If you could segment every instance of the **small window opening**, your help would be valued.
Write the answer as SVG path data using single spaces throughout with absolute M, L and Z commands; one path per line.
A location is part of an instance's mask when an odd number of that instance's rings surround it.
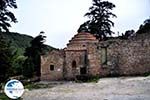
M 54 65 L 50 65 L 50 71 L 54 71 Z

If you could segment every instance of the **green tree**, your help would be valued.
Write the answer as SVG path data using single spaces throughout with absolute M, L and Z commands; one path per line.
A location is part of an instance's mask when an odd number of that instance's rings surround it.
M 150 17 L 144 21 L 144 24 L 150 24 Z
M 37 75 L 35 76 L 40 76 L 40 72 L 41 72 L 40 68 L 41 64 L 40 55 L 43 54 L 44 48 L 45 50 L 46 45 L 44 44 L 46 36 L 43 35 L 44 32 L 40 32 L 40 34 L 33 39 L 30 43 L 31 43 L 31 46 L 27 48 L 26 47 L 25 54 L 24 54 L 27 58 L 28 59 L 32 59 L 28 61 L 33 61 L 29 63 L 32 63 L 34 67 L 34 71 L 31 73 L 35 73 Z
M 122 39 L 127 39 L 135 35 L 135 31 L 133 30 L 134 29 L 130 30 L 125 31 L 124 35 L 122 32 L 122 36 L 119 37 Z
M 13 75 L 21 75 L 22 74 L 22 70 L 24 62 L 26 58 L 22 55 L 19 54 L 19 50 L 18 49 L 16 50 L 11 50 L 13 51 L 10 58 L 11 58 L 11 62 L 12 68 L 13 69 L 12 72 Z
M 7 78 L 8 80 L 9 75 L 10 77 L 11 71 L 11 67 L 12 69 L 11 63 L 11 59 L 10 58 L 11 54 L 9 43 L 8 44 L 5 40 L 4 42 L 5 39 L 1 36 L 3 35 L 0 35 L 0 82 L 4 82 Z
M 89 12 L 88 12 L 84 15 L 86 16 L 90 19 L 84 23 L 79 27 L 78 32 L 83 32 L 81 31 L 89 32 L 95 35 L 99 40 L 106 39 L 108 35 L 110 36 L 115 32 L 111 31 L 111 27 L 115 25 L 114 24 L 110 19 L 112 16 L 112 18 L 117 16 L 110 11 L 116 6 L 112 3 L 107 1 L 97 0 L 93 0 L 93 5 L 89 8 Z
M 137 32 L 138 34 L 143 33 L 150 32 L 150 18 L 146 19 L 143 23 L 144 24 L 141 24 L 138 31 Z
M 23 76 L 29 78 L 33 77 L 34 73 L 34 66 L 33 61 L 31 57 L 30 57 L 26 59 L 23 65 L 22 72 Z
M 11 27 L 10 23 L 12 22 L 16 23 L 17 21 L 13 13 L 8 9 L 13 8 L 15 8 L 13 9 L 17 8 L 16 0 L 0 0 L 0 31 L 9 31 L 8 28 Z
M 5 41 L 5 39 L 2 34 L 3 31 L 9 31 L 8 28 L 11 27 L 10 22 L 15 22 L 13 23 L 17 22 L 17 21 L 14 15 L 11 11 L 8 10 L 11 8 L 17 8 L 16 1 L 17 0 L 0 0 L 0 83 L 5 81 L 10 76 L 12 71 L 11 60 L 11 52 L 9 43 Z

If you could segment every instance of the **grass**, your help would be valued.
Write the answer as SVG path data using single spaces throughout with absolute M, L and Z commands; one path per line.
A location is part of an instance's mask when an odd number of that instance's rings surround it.
M 24 86 L 25 89 L 30 89 L 28 90 L 37 89 L 44 88 L 51 87 L 47 85 L 49 84 L 42 84 L 30 83 L 26 83 Z M 14 100 L 12 99 L 11 99 L 5 94 L 3 90 L 4 90 L 4 86 L 2 86 L 2 88 L 0 90 L 0 100 Z M 19 99 L 15 99 L 18 100 L 22 100 L 22 98 L 17 98 Z
M 99 76 L 78 76 L 76 82 L 79 83 L 86 82 L 90 82 L 97 83 L 100 78 Z
M 144 73 L 144 75 L 145 77 L 150 76 L 150 75 L 149 71 L 148 73 Z
M 11 100 L 4 94 L 6 93 L 0 93 L 0 100 Z
M 27 89 L 31 90 L 36 89 L 49 88 L 54 87 L 48 84 L 40 84 L 34 83 L 30 83 L 25 85 L 25 89 Z
M 30 90 L 35 89 L 39 89 L 40 87 L 39 86 L 34 84 L 35 83 L 30 83 L 26 85 L 25 84 L 25 89 L 29 89 Z
M 0 93 L 0 100 L 14 100 L 12 99 L 11 99 L 4 94 L 6 93 Z M 24 100 L 21 98 L 17 98 L 19 99 L 15 99 L 18 100 Z
M 101 77 L 96 76 L 92 78 L 87 81 L 88 82 L 92 82 L 97 83 L 100 78 Z
M 29 83 L 23 86 L 25 87 L 23 88 L 31 90 L 34 89 L 47 88 L 53 87 L 47 84 L 41 84 L 33 83 Z M 4 92 L 3 89 L 0 89 L 0 100 L 12 100 L 14 99 L 10 99 Z M 17 98 L 19 99 L 15 99 L 18 100 L 24 100 L 21 98 Z

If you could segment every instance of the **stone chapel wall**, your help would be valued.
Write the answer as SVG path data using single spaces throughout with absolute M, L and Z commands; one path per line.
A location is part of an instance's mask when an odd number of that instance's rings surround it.
M 55 50 L 51 51 L 46 55 L 41 56 L 41 80 L 59 80 L 75 78 L 77 75 L 81 75 L 81 69 L 86 66 L 86 75 L 97 76 L 102 76 L 100 77 L 109 76 L 124 76 L 139 75 L 143 75 L 147 73 L 150 73 L 150 31 L 149 33 L 137 34 L 138 35 L 125 40 L 117 38 L 110 39 L 106 41 L 103 41 L 99 42 L 89 35 L 89 33 L 84 34 L 82 33 L 77 34 L 64 50 Z
M 63 68 L 64 64 L 64 52 L 61 50 L 52 50 L 54 51 L 50 51 L 48 55 L 45 55 L 41 56 L 41 80 L 63 80 L 63 75 L 64 73 L 63 74 L 64 70 L 63 72 L 64 68 L 63 70 L 64 66 Z

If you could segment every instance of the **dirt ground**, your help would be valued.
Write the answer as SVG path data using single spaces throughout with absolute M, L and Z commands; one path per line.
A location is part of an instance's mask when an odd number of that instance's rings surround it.
M 26 90 L 23 96 L 23 100 L 150 100 L 150 76 L 148 77 L 129 77 L 111 78 L 103 78 L 98 81 L 98 83 L 78 83 L 68 82 L 64 84 L 60 85 L 56 85 L 55 87 L 42 89 L 37 89 L 29 91 L 30 90 Z

